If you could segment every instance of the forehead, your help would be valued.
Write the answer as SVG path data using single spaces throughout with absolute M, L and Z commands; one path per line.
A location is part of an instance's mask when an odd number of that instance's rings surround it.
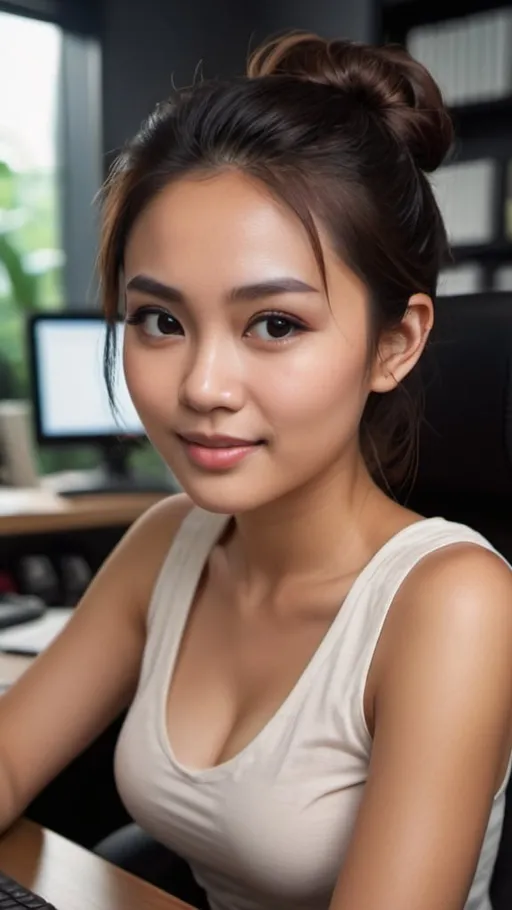
M 312 276 L 318 274 L 318 268 L 306 230 L 296 216 L 260 183 L 238 172 L 233 171 L 214 175 L 185 177 L 169 184 L 143 211 L 132 228 L 125 252 L 125 261 L 129 264 L 145 261 L 147 267 L 163 259 L 172 267 L 184 268 L 187 263 L 199 258 L 215 263 L 217 269 L 224 263 L 232 269 L 270 267 L 274 262 L 280 271 L 285 267 Z
M 127 282 L 136 274 L 143 273 L 159 280 L 181 286 L 192 293 L 211 295 L 214 285 L 222 292 L 234 286 L 287 275 L 301 279 L 322 291 L 323 279 L 307 231 L 298 217 L 261 182 L 234 169 L 223 173 L 187 176 L 170 183 L 144 209 L 134 224 L 125 249 L 124 271 Z M 321 224 L 316 223 L 323 254 L 330 301 L 336 310 L 345 301 L 365 303 L 367 296 L 366 289 L 358 277 L 335 253 Z

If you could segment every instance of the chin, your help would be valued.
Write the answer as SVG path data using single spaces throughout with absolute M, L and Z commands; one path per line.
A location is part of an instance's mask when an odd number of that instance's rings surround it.
M 197 506 L 213 513 L 230 515 L 243 513 L 255 510 L 272 502 L 281 495 L 281 491 L 273 489 L 268 477 L 269 465 L 262 465 L 257 458 L 256 464 L 242 463 L 228 470 L 205 470 L 190 464 L 176 449 L 164 451 L 156 446 L 161 456 L 166 463 L 182 489 Z
M 196 479 L 175 475 L 184 491 L 197 506 L 209 512 L 229 515 L 245 513 L 260 508 L 274 497 L 265 497 L 262 490 L 258 490 L 253 484 L 248 484 L 246 480 L 226 476 L 206 477 L 202 479 Z
M 159 449 L 160 454 L 183 490 L 197 506 L 209 512 L 230 515 L 242 514 L 256 511 L 274 504 L 282 498 L 292 494 L 304 484 L 305 478 L 297 474 L 292 465 L 273 465 L 271 461 L 262 462 L 257 457 L 253 463 L 247 462 L 223 471 L 214 471 L 203 470 L 192 465 L 174 450 L 165 452 Z

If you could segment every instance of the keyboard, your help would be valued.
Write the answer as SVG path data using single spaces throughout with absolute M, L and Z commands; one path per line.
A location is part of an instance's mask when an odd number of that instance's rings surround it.
M 25 888 L 9 877 L 0 872 L 0 910 L 55 910 L 55 907 L 31 891 Z
M 46 609 L 46 605 L 39 597 L 27 595 L 20 595 L 12 593 L 0 593 L 0 629 L 7 628 L 25 623 L 39 618 L 44 615 Z

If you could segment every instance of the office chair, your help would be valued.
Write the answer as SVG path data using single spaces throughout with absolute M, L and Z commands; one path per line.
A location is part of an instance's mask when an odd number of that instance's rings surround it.
M 512 522 L 509 517 L 512 501 L 512 294 L 504 293 L 482 294 L 438 299 L 432 339 L 421 363 L 426 406 L 420 441 L 418 476 L 409 503 L 428 515 L 440 514 L 449 519 L 466 522 L 485 535 L 508 560 L 512 563 Z
M 425 419 L 420 435 L 418 476 L 407 504 L 427 516 L 440 515 L 448 519 L 467 523 L 485 536 L 512 564 L 512 293 L 490 293 L 439 299 L 431 342 L 424 356 L 422 366 L 425 401 Z M 491 889 L 493 910 L 509 910 L 512 906 L 512 781 L 508 787 L 504 826 Z

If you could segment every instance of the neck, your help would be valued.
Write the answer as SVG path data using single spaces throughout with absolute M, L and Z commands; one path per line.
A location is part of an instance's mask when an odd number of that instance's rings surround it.
M 299 583 L 307 578 L 310 582 L 326 580 L 329 576 L 336 577 L 357 569 L 375 518 L 376 509 L 380 510 L 386 497 L 374 484 L 360 458 L 355 458 L 352 464 L 339 467 L 304 487 L 256 510 L 236 516 L 236 530 L 233 549 L 234 569 L 244 588 L 268 594 Z

